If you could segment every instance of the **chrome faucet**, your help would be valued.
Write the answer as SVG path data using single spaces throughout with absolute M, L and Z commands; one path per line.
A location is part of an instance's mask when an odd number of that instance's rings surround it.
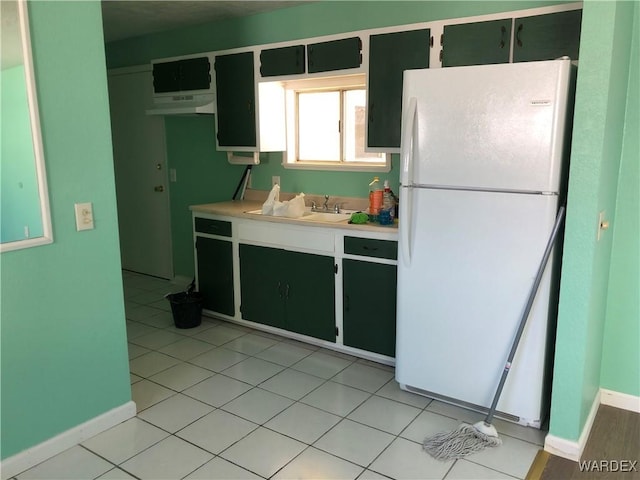
M 324 196 L 325 200 L 323 204 L 323 211 L 328 211 L 329 209 L 328 205 L 329 195 L 326 195 Z
M 319 207 L 315 201 L 311 201 L 311 212 L 315 212 L 340 213 L 341 211 L 339 202 L 334 204 L 333 210 L 330 210 L 328 203 L 330 196 L 328 195 L 324 195 L 324 201 L 322 207 Z

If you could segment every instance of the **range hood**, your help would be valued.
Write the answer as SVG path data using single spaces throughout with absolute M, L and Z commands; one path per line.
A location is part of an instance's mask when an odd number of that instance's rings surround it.
M 180 94 L 169 96 L 158 96 L 154 97 L 153 105 L 150 109 L 146 110 L 146 115 L 189 115 L 214 114 L 214 94 Z

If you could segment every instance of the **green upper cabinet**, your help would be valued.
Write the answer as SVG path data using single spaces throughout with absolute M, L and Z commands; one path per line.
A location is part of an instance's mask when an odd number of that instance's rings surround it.
M 215 59 L 217 116 L 216 116 L 218 145 L 222 147 L 257 147 L 256 132 L 255 86 L 254 71 L 254 56 L 252 51 L 233 54 L 217 55 Z
M 283 75 L 301 74 L 305 73 L 305 45 L 297 45 L 293 46 L 261 50 L 260 55 L 260 72 L 262 77 L 276 76 Z
M 167 62 L 157 62 L 153 64 L 153 81 L 155 93 L 162 93 L 201 90 L 206 90 L 210 88 L 211 82 L 211 67 L 208 56 L 178 60 Z
M 308 59 L 308 72 L 311 73 L 357 68 L 362 64 L 362 43 L 359 37 L 352 37 L 343 39 L 312 44 L 307 45 Z
M 368 118 L 367 143 L 368 147 L 382 148 L 387 147 L 400 148 L 401 110 L 402 104 L 403 70 L 429 67 L 430 29 L 408 31 L 375 35 L 370 36 L 369 70 L 368 85 Z
M 519 18 L 515 20 L 515 32 L 513 62 L 552 60 L 566 55 L 573 60 L 578 60 L 582 13 L 581 9 L 563 12 Z
M 510 55 L 510 43 L 512 18 L 496 20 L 452 25 L 445 25 L 443 33 L 441 58 L 443 67 L 487 64 L 508 63 Z

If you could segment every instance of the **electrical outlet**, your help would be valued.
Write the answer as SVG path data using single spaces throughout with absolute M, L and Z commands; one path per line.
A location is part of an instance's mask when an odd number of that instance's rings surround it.
M 94 228 L 94 224 L 92 207 L 92 203 L 75 203 L 75 211 L 76 227 L 77 231 L 89 230 Z
M 280 185 L 280 176 L 272 176 L 272 187 L 276 185 Z

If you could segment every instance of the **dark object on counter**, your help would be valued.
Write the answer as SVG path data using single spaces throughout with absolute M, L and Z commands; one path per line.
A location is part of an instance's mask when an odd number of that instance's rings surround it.
M 247 186 L 248 185 L 251 173 L 252 165 L 247 165 L 233 195 L 232 199 L 235 200 L 239 192 L 240 194 L 239 200 L 243 200 Z
M 174 293 L 165 295 L 170 303 L 174 321 L 176 328 L 183 329 L 192 328 L 201 324 L 201 320 L 203 304 L 203 298 L 201 293 L 195 291 L 195 278 L 185 292 Z
M 355 224 L 366 224 L 369 219 L 369 218 L 368 214 L 358 211 L 360 212 L 355 212 L 352 214 L 350 219 L 348 223 Z

